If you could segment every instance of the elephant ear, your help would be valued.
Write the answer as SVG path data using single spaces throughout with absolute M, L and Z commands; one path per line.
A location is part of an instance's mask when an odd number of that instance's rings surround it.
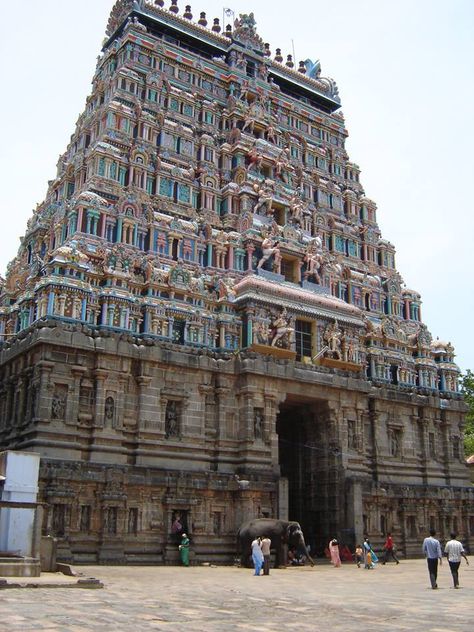
M 291 524 L 288 524 L 287 528 L 286 529 L 286 539 L 288 542 L 291 534 Z

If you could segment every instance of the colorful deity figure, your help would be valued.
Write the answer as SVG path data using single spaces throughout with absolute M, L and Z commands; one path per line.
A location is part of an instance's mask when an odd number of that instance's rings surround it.
M 304 274 L 305 278 L 313 281 L 321 285 L 321 270 L 324 259 L 315 239 L 308 244 L 304 260 L 306 264 L 306 270 Z
M 342 332 L 339 327 L 337 321 L 328 325 L 325 331 L 324 336 L 325 341 L 327 345 L 327 354 L 328 356 L 338 360 L 342 360 L 341 344 L 342 342 Z
M 258 262 L 257 269 L 262 268 L 265 263 L 272 257 L 274 258 L 274 267 L 279 274 L 279 270 L 280 272 L 281 256 L 279 244 L 279 241 L 275 241 L 269 236 L 265 237 L 262 243 L 262 256 Z
M 290 326 L 287 312 L 285 307 L 280 314 L 274 319 L 272 323 L 271 346 L 277 346 L 278 343 L 285 348 L 289 348 L 289 343 L 288 336 L 295 330 Z
M 258 195 L 258 199 L 256 204 L 254 207 L 254 213 L 258 213 L 260 209 L 264 209 L 267 216 L 272 216 L 272 206 L 274 193 L 273 186 L 272 182 L 267 180 L 262 186 L 254 185 L 254 189 Z

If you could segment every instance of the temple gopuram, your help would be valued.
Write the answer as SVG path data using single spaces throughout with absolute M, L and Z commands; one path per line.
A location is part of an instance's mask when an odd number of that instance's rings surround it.
M 322 75 L 319 62 L 293 60 L 260 39 L 252 12 L 224 24 L 179 9 L 176 1 L 118 0 L 112 9 L 89 97 L 45 196 L 29 220 L 16 257 L 8 266 L 0 297 L 0 448 L 40 453 L 40 498 L 44 510 L 43 533 L 58 537 L 58 558 L 77 563 L 174 563 L 178 558 L 177 541 L 183 530 L 191 537 L 191 561 L 230 563 L 236 558 L 236 530 L 247 518 L 270 517 L 298 520 L 313 551 L 321 551 L 332 536 L 352 546 L 367 534 L 376 547 L 390 530 L 403 556 L 418 554 L 428 528 L 436 528 L 441 538 L 456 530 L 467 546 L 474 535 L 474 497 L 463 456 L 464 403 L 458 389 L 459 372 L 451 345 L 433 338 L 422 319 L 420 294 L 406 287 L 395 265 L 395 249 L 378 228 L 375 202 L 365 196 L 358 165 L 350 160 L 345 148 L 347 135 L 336 82 Z

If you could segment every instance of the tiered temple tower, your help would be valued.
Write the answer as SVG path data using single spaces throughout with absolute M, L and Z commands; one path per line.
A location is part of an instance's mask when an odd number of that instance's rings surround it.
M 0 446 L 41 453 L 41 494 L 45 509 L 44 531 L 60 538 L 60 558 L 77 561 L 173 561 L 176 557 L 176 518 L 191 536 L 197 559 L 231 561 L 235 554 L 235 533 L 244 518 L 275 515 L 300 521 L 313 548 L 320 549 L 333 535 L 352 545 L 366 533 L 376 542 L 390 529 L 405 553 L 418 552 L 420 537 L 433 525 L 443 534 L 455 529 L 467 540 L 474 535 L 474 498 L 468 482 L 462 449 L 464 404 L 458 391 L 458 370 L 451 345 L 433 339 L 421 319 L 420 294 L 406 287 L 395 266 L 395 247 L 380 235 L 374 202 L 365 196 L 358 166 L 350 161 L 344 146 L 347 136 L 335 82 L 321 76 L 320 62 L 284 60 L 278 48 L 274 57 L 257 33 L 253 14 L 242 15 L 222 32 L 218 18 L 209 26 L 204 12 L 194 22 L 189 5 L 181 16 L 175 0 L 167 10 L 161 0 L 118 0 L 112 10 L 90 95 L 43 202 L 33 212 L 16 258 L 10 263 L 1 294 Z

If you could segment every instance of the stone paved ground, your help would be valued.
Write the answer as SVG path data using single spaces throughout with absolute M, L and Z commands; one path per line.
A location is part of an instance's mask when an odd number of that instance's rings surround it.
M 308 567 L 272 570 L 270 577 L 253 577 L 251 569 L 198 567 L 76 567 L 86 576 L 93 576 L 103 580 L 105 588 L 101 590 L 86 590 L 66 588 L 14 589 L 0 591 L 0 631 L 15 631 L 86 632 L 169 630 L 176 632 L 275 632 L 281 630 L 332 632 L 397 632 L 401 631 L 426 632 L 453 632 L 472 630 L 474 613 L 474 558 L 468 568 L 463 560 L 461 571 L 461 590 L 452 589 L 448 564 L 444 563 L 438 575 L 439 590 L 430 590 L 426 564 L 423 560 L 402 561 L 398 567 L 392 563 L 370 571 L 348 564 L 337 570 L 322 562 L 312 569 Z

